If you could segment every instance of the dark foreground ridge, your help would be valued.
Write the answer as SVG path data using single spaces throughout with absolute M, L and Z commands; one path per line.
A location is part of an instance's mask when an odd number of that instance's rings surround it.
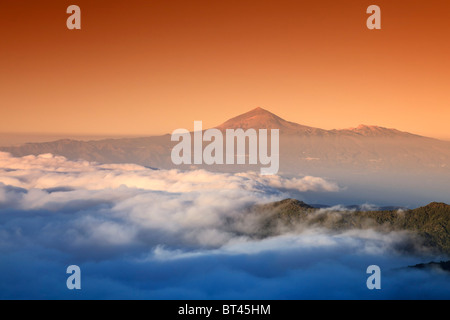
M 261 218 L 261 237 L 276 233 L 280 226 L 296 228 L 301 227 L 319 227 L 338 232 L 353 229 L 372 229 L 379 232 L 406 231 L 416 238 L 411 242 L 411 246 L 422 246 L 438 253 L 450 254 L 450 205 L 443 203 L 434 202 L 422 207 L 414 209 L 381 210 L 373 211 L 351 210 L 336 211 L 331 208 L 321 209 L 313 207 L 301 201 L 293 199 L 286 199 L 281 201 L 255 206 L 249 209 Z
M 413 266 L 409 266 L 409 268 L 419 269 L 424 270 L 422 269 L 429 270 L 439 270 L 447 272 L 450 272 L 450 261 L 442 261 L 438 262 L 433 262 L 417 264 Z

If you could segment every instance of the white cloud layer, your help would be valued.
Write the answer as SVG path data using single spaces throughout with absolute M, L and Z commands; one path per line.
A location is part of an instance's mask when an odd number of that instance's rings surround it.
M 230 174 L 214 173 L 203 170 L 183 171 L 175 170 L 154 170 L 133 164 L 98 164 L 85 161 L 70 161 L 63 157 L 46 154 L 35 156 L 31 155 L 18 158 L 12 157 L 8 153 L 0 152 L 0 182 L 9 185 L 27 189 L 34 188 L 44 189 L 59 187 L 69 187 L 95 190 L 111 188 L 113 189 L 122 186 L 147 190 L 174 192 L 184 192 L 214 190 L 255 190 L 264 191 L 267 187 L 292 189 L 300 191 L 325 191 L 334 192 L 340 190 L 336 184 L 317 177 L 306 176 L 301 178 L 285 178 L 278 176 L 260 176 L 254 173 Z

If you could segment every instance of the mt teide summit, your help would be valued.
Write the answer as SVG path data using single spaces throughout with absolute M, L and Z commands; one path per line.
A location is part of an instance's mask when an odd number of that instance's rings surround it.
M 245 130 L 253 128 L 254 129 L 279 129 L 281 134 L 288 134 L 292 135 L 296 134 L 311 135 L 324 135 L 328 133 L 326 130 L 305 126 L 292 122 L 287 121 L 268 111 L 259 107 L 248 112 L 228 120 L 222 124 L 216 127 L 221 130 L 241 128 Z

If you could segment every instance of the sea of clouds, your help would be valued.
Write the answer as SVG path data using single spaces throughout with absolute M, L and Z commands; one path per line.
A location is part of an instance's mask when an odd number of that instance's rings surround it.
M 246 209 L 253 205 L 280 200 L 288 197 L 286 190 L 323 193 L 339 192 L 340 186 L 323 178 L 307 176 L 290 178 L 278 176 L 261 176 L 255 173 L 226 174 L 203 171 L 156 170 L 132 164 L 100 164 L 83 161 L 73 161 L 49 154 L 37 156 L 15 157 L 0 152 L 0 298 L 75 299 L 299 299 L 335 298 L 340 299 L 450 298 L 449 275 L 443 272 L 403 268 L 430 259 L 400 252 L 398 248 L 405 239 L 402 233 L 381 234 L 370 230 L 353 230 L 337 233 L 315 228 L 292 231 L 261 239 L 252 235 L 252 217 Z M 366 268 L 374 263 L 382 269 L 382 290 L 368 290 L 366 286 Z M 66 268 L 70 265 L 79 265 L 82 273 L 82 290 L 68 290 L 66 286 Z

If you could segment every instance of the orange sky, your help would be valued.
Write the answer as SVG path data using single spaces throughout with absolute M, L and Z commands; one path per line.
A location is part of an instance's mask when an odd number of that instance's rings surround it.
M 359 124 L 374 124 L 450 140 L 450 2 L 446 0 L 380 0 L 286 1 L 282 0 L 172 1 L 130 0 L 124 1 L 0 0 L 0 131 L 84 134 L 149 134 L 166 133 L 181 127 L 192 129 L 194 120 L 203 120 L 204 127 L 211 127 L 257 106 L 265 108 L 288 120 L 327 129 L 353 127 Z M 72 32 L 66 28 L 66 8 L 72 4 L 80 5 L 82 13 L 82 30 Z M 380 5 L 382 12 L 382 30 L 367 30 L 365 9 L 372 4 Z

